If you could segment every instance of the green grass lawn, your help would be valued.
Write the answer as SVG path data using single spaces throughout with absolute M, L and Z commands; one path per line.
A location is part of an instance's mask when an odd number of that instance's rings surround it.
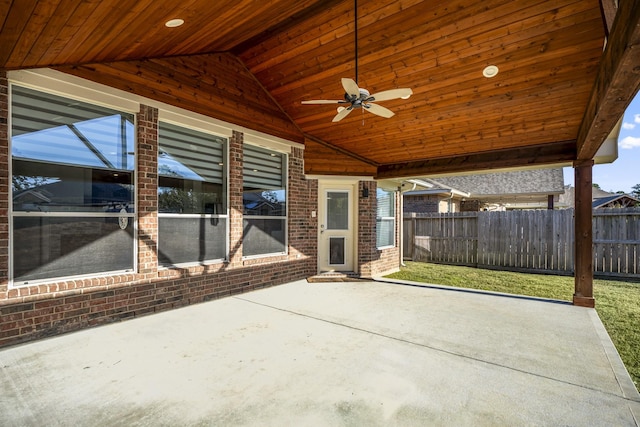
M 522 295 L 571 301 L 574 293 L 574 277 L 509 272 L 416 262 L 407 262 L 407 266 L 397 273 L 392 274 L 386 277 L 404 280 Z M 640 282 L 594 279 L 594 296 L 596 300 L 596 310 L 618 351 L 637 388 L 640 388 Z

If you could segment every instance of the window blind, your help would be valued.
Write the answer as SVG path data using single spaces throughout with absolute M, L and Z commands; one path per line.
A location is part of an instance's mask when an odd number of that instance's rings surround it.
M 243 184 L 245 188 L 260 189 L 281 189 L 285 187 L 283 180 L 284 160 L 286 156 L 282 154 L 274 152 L 254 146 L 245 144 L 243 152 Z
M 195 174 L 204 181 L 220 184 L 223 182 L 224 146 L 225 139 L 198 131 L 161 122 L 159 129 L 159 142 L 160 148 L 159 171 L 161 175 L 183 177 L 193 179 Z M 165 162 L 163 169 L 163 160 L 165 156 L 170 156 Z M 171 159 L 179 163 L 179 165 L 171 164 Z

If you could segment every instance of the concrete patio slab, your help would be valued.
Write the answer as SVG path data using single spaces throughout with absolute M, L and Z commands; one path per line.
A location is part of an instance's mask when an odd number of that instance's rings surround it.
M 313 283 L 297 282 L 0 350 L 0 426 L 96 426 L 219 425 L 248 426 L 505 425 L 567 425 L 638 426 L 640 398 L 594 310 L 560 303 L 492 294 L 378 282 Z

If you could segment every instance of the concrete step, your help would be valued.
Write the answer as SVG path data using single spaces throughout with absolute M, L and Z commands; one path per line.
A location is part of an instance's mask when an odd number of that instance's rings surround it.
M 357 281 L 361 280 L 359 274 L 354 272 L 323 272 L 316 275 L 307 278 L 308 283 L 317 283 L 340 282 L 350 282 Z

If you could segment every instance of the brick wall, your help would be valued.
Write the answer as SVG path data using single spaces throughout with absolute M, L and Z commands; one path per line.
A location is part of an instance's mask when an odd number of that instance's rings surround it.
M 358 200 L 358 261 L 359 273 L 361 277 L 372 277 L 375 263 L 378 257 L 378 252 L 376 246 L 376 215 L 377 203 L 376 198 L 377 184 L 373 181 L 360 181 L 359 183 L 357 196 Z
M 229 150 L 229 178 L 228 185 L 230 234 L 229 239 L 229 267 L 236 268 L 242 266 L 242 249 L 243 227 L 243 134 L 239 132 L 234 131 L 229 141 L 228 152 Z
M 461 202 L 460 207 L 460 212 L 476 212 L 481 210 L 482 209 L 482 205 L 480 201 L 478 200 L 466 200 Z
M 303 149 L 294 148 L 289 158 L 288 173 L 288 188 L 290 200 L 299 200 L 295 205 L 289 205 L 288 213 L 289 221 L 288 225 L 289 229 L 289 255 L 291 259 L 307 258 L 312 263 L 315 272 L 317 257 L 317 240 L 318 220 L 317 215 L 312 218 L 312 211 L 318 211 L 318 181 L 304 179 L 304 172 Z
M 157 249 L 158 229 L 158 190 L 157 186 L 158 176 L 157 172 L 158 158 L 158 109 L 142 105 L 136 118 L 137 130 L 137 201 L 138 223 L 138 273 L 151 279 L 157 277 L 158 263 Z
M 407 213 L 438 213 L 440 197 L 436 195 L 414 195 L 412 196 L 404 194 L 404 211 Z
M 361 181 L 359 184 L 358 199 L 358 259 L 360 276 L 367 278 L 374 277 L 397 270 L 399 266 L 399 234 L 398 219 L 400 214 L 399 203 L 399 197 L 396 197 L 395 210 L 396 223 L 395 232 L 395 245 L 393 248 L 381 249 L 377 249 L 376 234 L 377 198 L 376 199 L 377 183 L 373 181 Z M 368 197 L 363 195 L 368 193 Z
M 9 200 L 7 117 L 7 81 L 4 74 L 0 74 L 0 214 L 0 346 L 8 345 L 130 318 L 300 279 L 316 274 L 317 219 L 311 217 L 311 210 L 317 210 L 317 181 L 305 179 L 303 171 L 303 151 L 295 147 L 289 157 L 288 230 L 289 253 L 285 255 L 242 260 L 242 152 L 243 134 L 235 131 L 229 141 L 229 171 L 230 235 L 229 262 L 201 265 L 185 268 L 159 268 L 157 258 L 157 109 L 143 106 L 137 116 L 138 144 L 137 206 L 138 224 L 138 272 L 55 282 L 9 289 L 7 274 L 9 246 L 7 211 Z

